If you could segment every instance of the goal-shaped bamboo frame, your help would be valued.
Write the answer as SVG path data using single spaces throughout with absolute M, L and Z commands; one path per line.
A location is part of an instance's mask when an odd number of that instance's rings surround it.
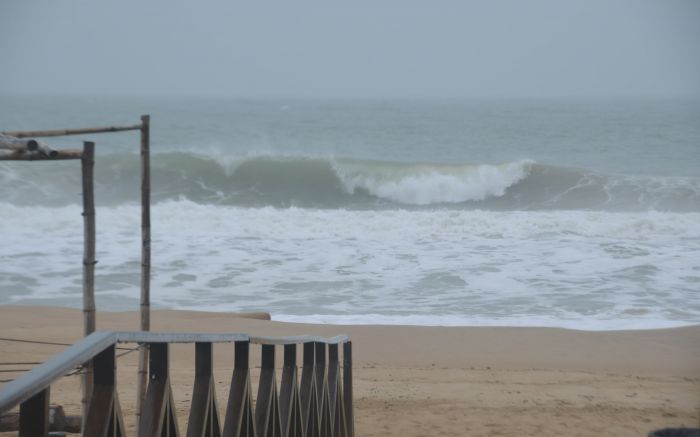
M 95 218 L 93 181 L 94 177 L 94 142 L 85 142 L 83 150 L 52 150 L 48 153 L 43 152 L 34 138 L 108 133 L 140 130 L 141 182 L 141 199 L 142 203 L 141 230 L 142 242 L 141 249 L 140 330 L 150 331 L 150 287 L 151 253 L 150 192 L 150 115 L 141 115 L 141 123 L 132 125 L 32 131 L 11 131 L 1 133 L 15 139 L 30 139 L 26 141 L 18 141 L 5 148 L 0 156 L 0 160 L 29 161 L 80 159 L 82 163 L 83 208 L 84 226 L 83 294 L 84 334 L 86 337 L 96 330 L 94 287 L 95 243 Z M 148 349 L 143 346 L 140 350 L 137 390 L 137 412 L 141 412 L 140 406 L 145 396 L 148 370 Z M 89 371 L 84 382 L 84 409 L 92 386 L 91 377 Z

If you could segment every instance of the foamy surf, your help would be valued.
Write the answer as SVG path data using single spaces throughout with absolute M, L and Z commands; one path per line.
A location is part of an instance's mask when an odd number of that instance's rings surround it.
M 381 210 L 245 208 L 180 201 L 168 201 L 154 205 L 152 300 L 157 307 L 217 311 L 270 311 L 279 321 L 388 324 L 554 326 L 581 329 L 632 329 L 700 324 L 700 263 L 694 254 L 700 252 L 700 213 L 615 213 L 595 211 L 561 211 Z M 82 244 L 80 207 L 25 207 L 3 204 L 0 210 L 0 232 L 4 237 L 0 252 L 0 303 L 80 305 Z M 139 206 L 97 207 L 98 242 L 97 297 L 100 307 L 124 311 L 138 307 L 139 283 Z M 42 229 L 42 238 L 37 240 L 35 229 Z M 27 263 L 42 268 L 27 271 Z
M 697 323 L 648 318 L 621 318 L 616 314 L 608 318 L 591 318 L 583 319 L 577 315 L 561 315 L 557 317 L 505 316 L 474 317 L 455 315 L 443 316 L 417 315 L 389 316 L 381 314 L 357 314 L 353 315 L 333 314 L 316 314 L 300 316 L 298 315 L 274 314 L 272 320 L 281 322 L 294 323 L 347 325 L 414 326 L 455 327 L 471 326 L 484 327 L 528 327 L 559 328 L 586 331 L 605 331 L 651 329 L 664 329 L 695 325 Z M 212 307 L 207 311 L 226 311 Z

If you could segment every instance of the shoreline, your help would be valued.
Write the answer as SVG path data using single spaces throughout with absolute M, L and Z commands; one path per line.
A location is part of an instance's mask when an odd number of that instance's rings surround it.
M 368 326 L 385 327 L 470 328 L 552 329 L 582 332 L 622 332 L 647 331 L 699 327 L 700 322 L 678 321 L 665 320 L 654 322 L 653 326 L 648 326 L 649 321 L 641 320 L 630 323 L 634 319 L 623 319 L 565 320 L 541 318 L 525 318 L 515 319 L 479 317 L 461 319 L 457 316 L 449 315 L 409 315 L 395 316 L 370 313 L 361 315 L 351 314 L 325 314 L 293 315 L 272 313 L 261 310 L 247 310 L 240 312 L 207 308 L 194 310 L 178 308 L 170 308 L 151 305 L 151 312 L 183 312 L 205 314 L 226 314 L 230 316 L 248 318 L 244 315 L 266 315 L 265 319 L 273 322 L 300 325 Z M 42 309 L 57 308 L 81 311 L 79 306 L 44 303 L 36 305 L 24 302 L 17 303 L 0 303 L 0 307 L 37 308 Z M 103 314 L 124 314 L 139 311 L 135 309 L 102 309 L 98 311 Z
M 594 331 L 547 327 L 376 325 L 317 324 L 263 320 L 264 316 L 246 317 L 246 313 L 211 312 L 179 310 L 151 310 L 151 330 L 156 331 L 220 332 L 237 332 L 276 336 L 305 334 L 328 336 L 347 334 L 353 339 L 357 356 L 369 361 L 393 365 L 428 365 L 437 364 L 453 366 L 458 363 L 492 364 L 514 368 L 570 369 L 575 370 L 588 369 L 667 373 L 674 372 L 684 376 L 700 376 L 700 325 L 668 328 Z M 5 337 L 27 330 L 32 337 L 45 335 L 50 339 L 74 342 L 82 337 L 82 312 L 78 309 L 61 307 L 12 305 L 0 305 L 0 329 Z M 97 330 L 138 330 L 140 314 L 136 311 L 117 312 L 97 311 Z M 50 322 L 51 326 L 42 327 L 42 322 Z M 432 351 L 428 360 L 424 351 Z M 391 345 L 401 345 L 400 350 Z M 455 343 L 462 347 L 451 347 Z
M 388 326 L 384 325 L 313 325 L 242 318 L 230 313 L 162 310 L 151 311 L 153 331 L 244 332 L 258 335 L 349 334 L 353 342 L 355 409 L 357 435 L 376 436 L 431 435 L 563 435 L 576 429 L 574 435 L 643 435 L 653 429 L 671 426 L 698 426 L 700 412 L 700 325 L 679 328 L 623 331 L 583 331 L 554 328 Z M 0 330 L 2 337 L 71 343 L 82 337 L 82 312 L 72 308 L 0 305 Z M 184 433 L 193 379 L 192 354 L 188 346 L 175 346 L 170 363 L 181 429 Z M 130 392 L 136 371 L 136 353 L 119 360 L 120 398 L 128 428 L 133 426 L 134 395 Z M 0 356 L 29 361 L 42 361 L 64 348 L 0 341 Z M 220 413 L 225 407 L 232 366 L 231 351 L 224 345 L 215 350 L 215 370 Z M 97 312 L 97 327 L 101 330 L 133 330 L 138 326 L 139 312 Z M 74 395 L 76 381 L 68 378 L 52 387 L 52 402 L 58 401 L 73 411 L 80 401 Z

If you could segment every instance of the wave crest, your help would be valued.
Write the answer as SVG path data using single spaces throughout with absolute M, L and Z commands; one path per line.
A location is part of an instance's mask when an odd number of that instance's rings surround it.
M 154 154 L 151 161 L 152 197 L 153 202 L 186 199 L 202 204 L 233 205 L 248 207 L 294 207 L 336 209 L 442 208 L 500 210 L 574 210 L 699 212 L 700 208 L 700 177 L 660 177 L 613 175 L 573 168 L 541 164 L 526 160 L 498 164 L 456 164 L 368 161 L 345 159 L 279 156 L 217 157 L 180 152 Z M 80 174 L 71 163 L 57 162 L 50 166 L 20 166 L 0 162 L 0 182 L 5 189 L 0 192 L 0 201 L 17 205 L 63 205 L 80 202 Z M 99 155 L 96 164 L 96 201 L 104 206 L 138 202 L 140 167 L 138 155 Z
M 508 188 L 528 176 L 532 161 L 521 161 L 499 165 L 451 165 L 427 164 L 398 166 L 355 164 L 339 164 L 334 167 L 348 193 L 363 191 L 370 195 L 402 204 L 413 205 L 429 205 L 439 203 L 461 203 L 471 201 L 479 201 L 492 197 L 502 197 Z

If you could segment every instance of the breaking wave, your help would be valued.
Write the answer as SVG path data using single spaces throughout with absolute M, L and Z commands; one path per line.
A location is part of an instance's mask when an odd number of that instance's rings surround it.
M 373 161 L 327 158 L 264 156 L 225 159 L 183 152 L 169 152 L 152 156 L 152 197 L 155 202 L 177 199 L 186 199 L 197 203 L 222 205 L 365 209 L 443 207 L 464 209 L 527 210 L 588 209 L 592 210 L 635 211 L 653 210 L 679 212 L 700 211 L 700 178 L 614 175 L 580 169 L 541 164 L 526 160 L 497 164 L 458 164 Z M 0 192 L 0 201 L 16 204 L 63 205 L 80 202 L 80 172 L 74 163 L 57 162 L 49 166 L 0 163 L 0 182 L 6 189 Z M 138 155 L 99 155 L 96 166 L 97 203 L 113 205 L 138 201 L 140 171 Z

